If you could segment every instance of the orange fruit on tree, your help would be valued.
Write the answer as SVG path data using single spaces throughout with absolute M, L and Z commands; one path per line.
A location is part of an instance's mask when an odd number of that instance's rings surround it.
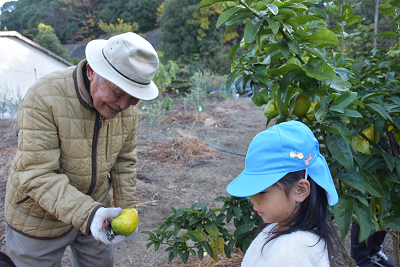
M 311 99 L 303 95 L 303 94 L 298 93 L 294 95 L 290 101 L 290 105 L 291 115 L 298 116 L 302 116 L 307 113 L 311 105 Z

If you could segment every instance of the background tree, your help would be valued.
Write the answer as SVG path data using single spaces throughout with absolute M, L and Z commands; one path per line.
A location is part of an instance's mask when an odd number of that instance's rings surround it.
M 119 1 L 111 1 L 107 3 L 101 4 L 98 5 L 99 12 L 97 18 L 107 23 L 116 23 L 118 18 L 122 18 L 125 22 L 130 23 L 136 22 L 140 25 L 138 31 L 142 33 L 153 30 L 158 26 L 157 21 L 157 7 L 161 4 L 162 0 L 121 0 Z
M 54 30 L 51 26 L 40 23 L 38 29 L 38 33 L 34 39 L 35 42 L 48 49 L 54 53 L 68 60 L 70 58 L 69 57 L 66 50 L 61 44 L 61 43 L 57 37 L 54 32 Z
M 75 42 L 80 41 L 84 41 L 93 39 L 100 35 L 98 27 L 96 27 L 96 22 L 95 20 L 98 12 L 97 5 L 106 1 L 107 0 L 57 0 L 61 3 L 68 9 L 67 14 L 69 22 L 76 22 L 72 24 L 79 27 L 73 34 L 72 38 Z
M 206 56 L 211 56 L 215 53 L 219 52 L 222 44 L 222 36 L 220 32 L 212 28 L 206 29 L 201 29 L 198 24 L 194 23 L 190 24 L 188 22 L 193 20 L 193 15 L 196 11 L 196 7 L 199 2 L 198 0 L 189 0 L 185 1 L 175 0 L 169 0 L 163 3 L 163 10 L 158 19 L 161 30 L 161 37 L 164 44 L 163 49 L 166 58 L 175 60 L 179 57 L 183 57 L 192 60 L 196 57 L 200 59 Z M 205 35 L 203 39 L 198 40 L 199 30 L 203 31 Z M 216 22 L 216 17 L 214 18 L 210 18 L 211 22 Z
M 99 28 L 112 36 L 128 32 L 135 32 L 137 31 L 139 27 L 138 23 L 135 22 L 131 24 L 132 23 L 124 23 L 123 19 L 117 18 L 118 24 L 110 24 L 104 23 L 101 19 L 100 22 L 98 24 Z
M 162 3 L 162 0 L 131 0 L 126 7 L 130 12 L 124 12 L 121 16 L 124 20 L 129 21 L 136 21 L 139 25 L 139 31 L 143 33 L 153 30 L 158 27 L 157 18 L 157 10 L 158 6 Z

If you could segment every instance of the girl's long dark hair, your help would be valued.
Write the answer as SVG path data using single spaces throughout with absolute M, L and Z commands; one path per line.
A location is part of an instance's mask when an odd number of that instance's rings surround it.
M 296 231 L 305 231 L 313 233 L 319 236 L 320 238 L 317 243 L 322 239 L 325 241 L 325 245 L 328 250 L 329 259 L 334 249 L 334 244 L 342 246 L 340 240 L 332 229 L 328 226 L 328 217 L 329 213 L 327 196 L 325 190 L 317 184 L 314 181 L 309 175 L 307 179 L 310 183 L 310 194 L 299 206 L 298 210 L 291 217 L 285 226 L 282 230 L 274 230 L 272 237 L 267 240 L 264 246 L 270 241 L 282 235 L 289 234 Z M 305 175 L 305 170 L 299 170 L 301 171 L 291 172 L 284 176 L 276 185 L 285 191 L 287 197 L 289 197 L 290 190 L 300 179 L 304 179 Z M 256 233 L 258 235 L 268 224 L 261 224 Z

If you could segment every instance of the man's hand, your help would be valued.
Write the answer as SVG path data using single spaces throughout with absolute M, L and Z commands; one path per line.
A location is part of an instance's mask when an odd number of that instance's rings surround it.
M 122 209 L 120 208 L 108 208 L 100 207 L 96 212 L 93 218 L 90 228 L 90 230 L 92 234 L 95 239 L 104 243 L 108 245 L 118 243 L 124 240 L 130 236 L 119 235 L 115 235 L 114 239 L 111 241 L 108 240 L 105 232 L 103 229 L 103 224 L 105 220 L 110 219 L 111 219 L 118 216 L 122 213 Z
M 137 235 L 139 226 L 139 224 L 134 231 L 135 232 L 130 233 L 132 234 L 127 235 L 124 241 L 127 242 L 129 242 L 131 240 Z

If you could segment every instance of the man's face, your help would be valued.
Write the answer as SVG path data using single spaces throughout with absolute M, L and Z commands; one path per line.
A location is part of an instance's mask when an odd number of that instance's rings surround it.
M 122 111 L 128 108 L 132 105 L 136 105 L 140 100 L 128 94 L 122 90 L 117 86 L 95 73 L 88 63 L 87 65 L 87 75 L 90 82 L 90 89 L 91 95 L 93 99 L 93 104 L 96 110 L 106 118 L 112 118 Z

